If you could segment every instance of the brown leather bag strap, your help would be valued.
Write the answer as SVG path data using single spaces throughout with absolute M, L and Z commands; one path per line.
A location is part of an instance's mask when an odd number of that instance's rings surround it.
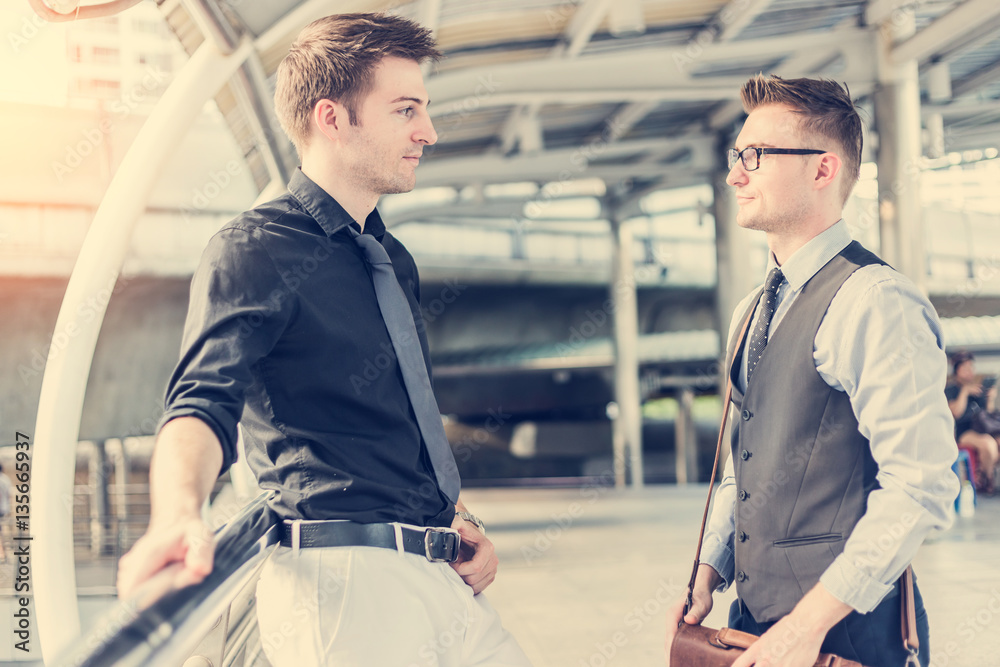
M 914 595 L 914 588 L 912 566 L 908 566 L 906 570 L 900 579 L 902 636 L 904 647 L 908 653 L 906 667 L 920 667 L 917 657 L 919 650 L 919 641 L 916 624 L 916 615 Z
M 682 617 L 690 611 L 693 603 L 693 591 L 699 566 L 703 539 L 710 507 L 714 483 L 718 470 L 724 436 L 729 414 L 731 408 L 730 404 L 732 395 L 732 383 L 730 370 L 728 366 L 724 370 L 726 377 L 726 390 L 723 404 L 722 415 L 712 473 L 710 479 L 709 488 L 698 537 L 694 562 L 689 584 L 685 606 Z M 738 344 L 742 342 L 755 312 L 755 308 L 750 310 L 743 324 L 738 339 Z

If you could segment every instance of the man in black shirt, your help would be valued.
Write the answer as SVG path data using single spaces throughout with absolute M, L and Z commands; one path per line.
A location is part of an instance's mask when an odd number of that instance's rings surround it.
M 303 161 L 281 197 L 238 216 L 211 239 L 193 280 L 180 362 L 171 378 L 151 468 L 151 519 L 148 531 L 121 561 L 118 587 L 123 598 L 155 575 L 175 587 L 199 582 L 212 568 L 211 534 L 199 514 L 215 480 L 237 458 L 237 423 L 242 424 L 248 462 L 284 523 L 282 545 L 264 568 L 258 589 L 258 613 L 265 652 L 275 665 L 528 665 L 528 660 L 480 594 L 494 580 L 498 560 L 482 526 L 457 497 L 457 473 L 429 387 L 429 353 L 419 308 L 419 280 L 412 256 L 385 228 L 375 207 L 380 195 L 411 191 L 423 147 L 436 142 L 419 62 L 440 57 L 427 30 L 398 17 L 359 14 L 325 17 L 304 28 L 277 71 L 275 111 Z M 403 310 L 412 355 L 421 361 L 407 365 L 393 313 Z M 391 262 L 389 287 L 376 276 L 386 254 Z M 412 377 L 423 378 L 429 403 L 413 392 Z M 431 405 L 439 439 L 427 435 L 427 405 Z M 385 289 L 393 290 L 396 310 L 387 305 Z

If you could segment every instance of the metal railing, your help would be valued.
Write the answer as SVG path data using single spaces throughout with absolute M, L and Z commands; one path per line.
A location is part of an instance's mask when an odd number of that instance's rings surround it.
M 256 621 L 255 606 L 256 581 L 264 561 L 279 541 L 278 516 L 268 507 L 264 493 L 250 503 L 231 521 L 216 533 L 213 571 L 200 584 L 173 591 L 145 606 L 142 589 L 131 601 L 121 603 L 111 610 L 69 651 L 51 664 L 69 667 L 167 667 L 206 665 L 237 667 L 256 667 L 269 665 L 263 654 Z

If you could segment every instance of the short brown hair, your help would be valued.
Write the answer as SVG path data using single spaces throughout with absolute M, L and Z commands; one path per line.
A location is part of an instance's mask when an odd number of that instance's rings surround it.
M 351 125 L 359 125 L 358 108 L 373 86 L 373 71 L 384 57 L 391 56 L 421 62 L 426 59 L 437 60 L 441 55 L 429 30 L 408 19 L 380 13 L 355 13 L 326 16 L 311 23 L 301 31 L 277 70 L 274 102 L 277 117 L 284 131 L 300 153 L 308 141 L 311 113 L 316 103 L 324 98 L 337 101 L 346 107 Z
M 802 116 L 802 128 L 808 133 L 816 134 L 839 145 L 838 154 L 842 157 L 844 176 L 842 194 L 845 203 L 859 177 L 863 142 L 861 118 L 846 86 L 831 80 L 803 78 L 785 80 L 775 75 L 766 76 L 758 74 L 745 83 L 740 93 L 745 110 L 748 114 L 758 107 L 771 104 L 785 104 Z

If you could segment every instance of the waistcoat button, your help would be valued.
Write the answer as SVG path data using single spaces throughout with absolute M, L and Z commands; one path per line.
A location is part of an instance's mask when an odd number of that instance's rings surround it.
M 750 452 L 746 450 L 742 450 L 740 455 L 742 460 L 746 461 L 750 458 L 751 454 Z
M 740 542 L 744 542 L 747 540 L 748 536 L 744 531 L 740 531 L 739 534 L 739 540 Z
M 749 493 L 745 490 L 741 490 L 739 493 L 739 500 L 744 501 L 749 497 Z
M 742 413 L 742 418 L 744 421 L 748 421 L 752 418 L 752 413 L 748 410 L 743 410 Z
M 743 582 L 747 579 L 747 575 L 742 571 L 737 572 L 737 579 L 739 582 Z

